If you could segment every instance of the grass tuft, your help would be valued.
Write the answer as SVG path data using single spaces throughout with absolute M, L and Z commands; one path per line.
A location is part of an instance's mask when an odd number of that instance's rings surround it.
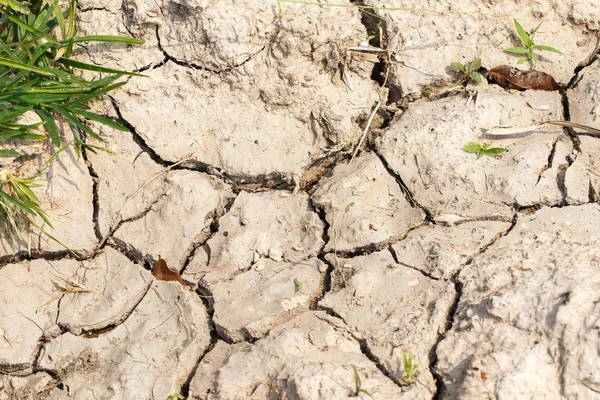
M 102 142 L 101 137 L 88 127 L 88 122 L 94 121 L 122 131 L 129 131 L 126 127 L 104 116 L 90 111 L 89 102 L 99 99 L 105 94 L 122 86 L 125 82 L 117 80 L 125 75 L 140 75 L 85 63 L 71 58 L 75 44 L 93 42 L 128 44 L 142 44 L 141 40 L 135 38 L 105 35 L 77 36 L 76 20 L 77 0 L 69 0 L 67 10 L 62 9 L 58 0 L 0 0 L 0 144 L 13 143 L 20 141 L 48 141 L 61 152 L 67 144 L 73 146 L 79 158 L 82 148 L 94 152 L 105 148 L 86 144 L 85 139 L 88 135 Z M 8 169 L 0 172 L 0 215 L 5 233 L 12 242 L 13 236 L 20 237 L 39 216 L 48 226 L 52 226 L 39 201 L 30 188 L 38 185 L 38 179 L 43 170 L 33 177 L 23 178 Z M 17 123 L 25 114 L 34 112 L 41 122 L 30 124 Z M 71 131 L 73 139 L 64 139 L 65 132 L 59 130 L 57 121 L 64 123 Z M 0 157 L 14 157 L 20 155 L 14 149 L 4 148 L 0 152 Z M 89 81 L 80 75 L 83 70 L 96 72 L 97 76 Z

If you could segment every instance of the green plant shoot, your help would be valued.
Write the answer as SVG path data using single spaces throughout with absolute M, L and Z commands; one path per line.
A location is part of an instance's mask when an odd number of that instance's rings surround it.
M 418 365 L 417 363 L 413 363 L 412 354 L 403 353 L 403 363 L 404 375 L 401 379 L 401 383 L 409 385 L 414 383 L 414 375 Z
M 503 153 L 507 150 L 505 148 L 495 147 L 491 147 L 493 142 L 486 143 L 470 142 L 463 146 L 463 149 L 468 152 L 477 154 L 478 158 L 484 155 L 498 155 Z
M 468 63 L 464 64 L 457 62 L 452 62 L 450 65 L 453 70 L 462 75 L 461 79 L 455 83 L 458 85 L 461 85 L 472 81 L 479 85 L 482 81 L 482 76 L 477 72 L 481 67 L 481 58 L 476 58 Z
M 524 55 L 516 62 L 519 64 L 529 61 L 533 62 L 532 68 L 535 69 L 537 64 L 538 56 L 532 52 L 535 50 L 548 51 L 563 54 L 560 50 L 546 45 L 538 45 L 534 44 L 534 36 L 541 26 L 543 21 L 538 24 L 537 27 L 528 34 L 515 18 L 514 20 L 515 28 L 522 43 L 523 47 L 512 47 L 505 50 L 510 53 L 519 54 Z
M 355 366 L 353 365 L 352 364 L 353 373 L 354 371 L 355 391 L 354 396 L 358 396 L 360 393 L 364 393 L 370 397 L 372 398 L 372 395 L 366 390 L 362 388 L 362 384 L 361 379 L 357 370 Z

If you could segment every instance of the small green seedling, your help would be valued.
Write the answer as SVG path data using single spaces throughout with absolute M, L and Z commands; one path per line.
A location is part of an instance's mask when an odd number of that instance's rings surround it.
M 468 63 L 464 64 L 464 65 L 458 62 L 452 62 L 450 65 L 454 71 L 458 73 L 462 73 L 462 77 L 457 83 L 457 85 L 461 85 L 471 81 L 471 80 L 477 84 L 480 84 L 482 81 L 482 76 L 477 72 L 475 72 L 481 68 L 481 58 L 476 58 Z
M 504 153 L 507 149 L 498 147 L 492 148 L 491 146 L 493 142 L 486 143 L 470 142 L 463 146 L 464 150 L 470 153 L 477 153 L 478 158 L 484 155 L 498 155 Z
M 303 283 L 297 279 L 294 279 L 294 284 L 297 292 L 298 292 L 302 291 L 303 285 Z
M 374 44 L 374 45 L 378 47 L 382 47 L 382 25 L 383 21 L 380 21 L 377 25 L 375 30 L 372 34 L 367 37 L 367 41 Z
M 535 34 L 541 26 L 543 21 L 539 23 L 535 29 L 529 34 L 526 32 L 516 19 L 514 19 L 514 24 L 517 32 L 522 42 L 523 47 L 512 47 L 505 50 L 508 52 L 518 54 L 524 54 L 517 62 L 518 65 L 527 61 L 532 61 L 532 68 L 535 69 L 537 64 L 538 56 L 532 52 L 535 50 L 548 51 L 554 52 L 559 54 L 563 54 L 560 50 L 546 45 L 535 45 L 533 41 Z
M 175 393 L 168 396 L 167 400 L 181 400 L 185 399 L 185 397 L 179 393 Z
M 403 353 L 403 362 L 404 376 L 400 380 L 401 384 L 409 385 L 414 383 L 414 375 L 418 365 L 417 363 L 413 363 L 412 354 Z
M 186 339 L 182 342 L 182 347 L 185 348 L 189 345 L 190 341 L 190 339 L 188 338 Z
M 374 397 L 366 390 L 361 388 L 362 384 L 361 379 L 355 366 L 353 365 L 352 364 L 353 373 L 354 371 L 355 391 L 354 396 L 359 396 L 360 393 L 364 393 L 370 397 Z

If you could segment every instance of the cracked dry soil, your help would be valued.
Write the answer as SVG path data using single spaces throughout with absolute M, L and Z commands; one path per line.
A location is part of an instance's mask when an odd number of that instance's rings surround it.
M 81 0 L 80 34 L 120 34 L 143 38 L 146 44 L 135 48 L 90 46 L 77 49 L 82 60 L 145 73 L 93 107 L 131 127 L 130 134 L 95 125 L 115 155 L 86 153 L 81 161 L 66 151 L 53 166 L 46 187 L 38 188 L 54 223 L 53 235 L 72 249 L 72 253 L 43 236 L 32 238 L 33 253 L 27 254 L 27 243 L 0 242 L 0 399 L 164 399 L 177 392 L 190 399 L 333 399 L 370 397 L 356 391 L 353 368 L 358 372 L 364 389 L 377 399 L 600 399 L 600 230 L 600 138 L 584 131 L 547 125 L 542 129 L 493 138 L 486 131 L 498 125 L 528 126 L 544 120 L 568 120 L 599 126 L 600 62 L 597 58 L 600 8 L 595 0 L 543 0 L 524 6 L 521 1 L 462 0 L 451 3 L 366 0 L 361 2 L 386 21 L 381 25 L 385 47 L 393 50 L 392 64 L 372 54 L 347 52 L 372 33 L 377 20 L 354 9 L 285 4 L 280 17 L 275 0 L 232 1 L 228 0 Z M 562 50 L 564 54 L 543 53 L 538 67 L 566 86 L 566 93 L 506 90 L 486 83 L 457 89 L 448 64 L 481 56 L 485 69 L 517 61 L 502 49 L 519 44 L 511 25 L 514 16 L 527 28 L 545 21 L 535 39 Z M 381 92 L 388 98 L 375 119 L 365 148 L 354 161 L 340 149 L 360 135 Z M 460 150 L 466 142 L 491 140 L 508 151 L 500 157 L 478 157 Z M 183 276 L 184 284 L 155 280 L 148 269 L 161 256 Z M 415 383 L 406 386 L 402 354 L 411 353 L 418 364 Z M 56 280 L 81 284 L 86 290 L 56 295 Z M 376 9 L 380 6 L 425 8 L 444 11 L 416 13 Z M 390 67 L 386 87 L 380 74 Z M 38 160 L 50 156 L 40 147 Z

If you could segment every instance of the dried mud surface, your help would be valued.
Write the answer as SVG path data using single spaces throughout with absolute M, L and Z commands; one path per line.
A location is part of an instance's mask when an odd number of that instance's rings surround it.
M 0 399 L 166 399 L 177 392 L 189 399 L 298 399 L 600 399 L 600 147 L 598 134 L 550 124 L 508 135 L 494 135 L 494 126 L 529 127 L 546 120 L 568 120 L 600 127 L 599 7 L 595 1 L 541 0 L 525 6 L 519 1 L 412 2 L 364 0 L 370 10 L 282 3 L 281 15 L 275 0 L 239 1 L 81 0 L 79 22 L 80 34 L 119 34 L 145 39 L 140 47 L 92 45 L 75 50 L 83 61 L 144 73 L 92 107 L 130 127 L 130 134 L 93 124 L 114 154 L 85 152 L 80 160 L 67 150 L 56 159 L 45 186 L 36 188 L 55 226 L 51 234 L 69 249 L 41 234 L 12 242 L 0 236 Z M 511 19 L 515 16 L 527 30 L 543 20 L 535 42 L 562 49 L 563 55 L 542 51 L 538 66 L 565 87 L 565 93 L 509 90 L 490 84 L 456 86 L 449 62 L 483 58 L 483 71 L 499 65 L 515 65 L 518 57 L 502 50 L 519 44 Z M 183 284 L 156 280 L 149 270 L 160 257 L 183 276 Z M 499 156 L 478 156 L 461 150 L 464 143 L 491 141 L 508 151 Z M 407 353 L 418 363 L 413 383 L 402 365 Z M 51 156 L 43 146 L 29 150 L 40 165 Z M 381 35 L 370 40 L 386 51 L 365 51 L 366 39 L 379 28 Z M 425 12 L 383 10 L 381 7 L 427 8 Z M 351 156 L 366 127 L 370 128 L 360 152 Z

